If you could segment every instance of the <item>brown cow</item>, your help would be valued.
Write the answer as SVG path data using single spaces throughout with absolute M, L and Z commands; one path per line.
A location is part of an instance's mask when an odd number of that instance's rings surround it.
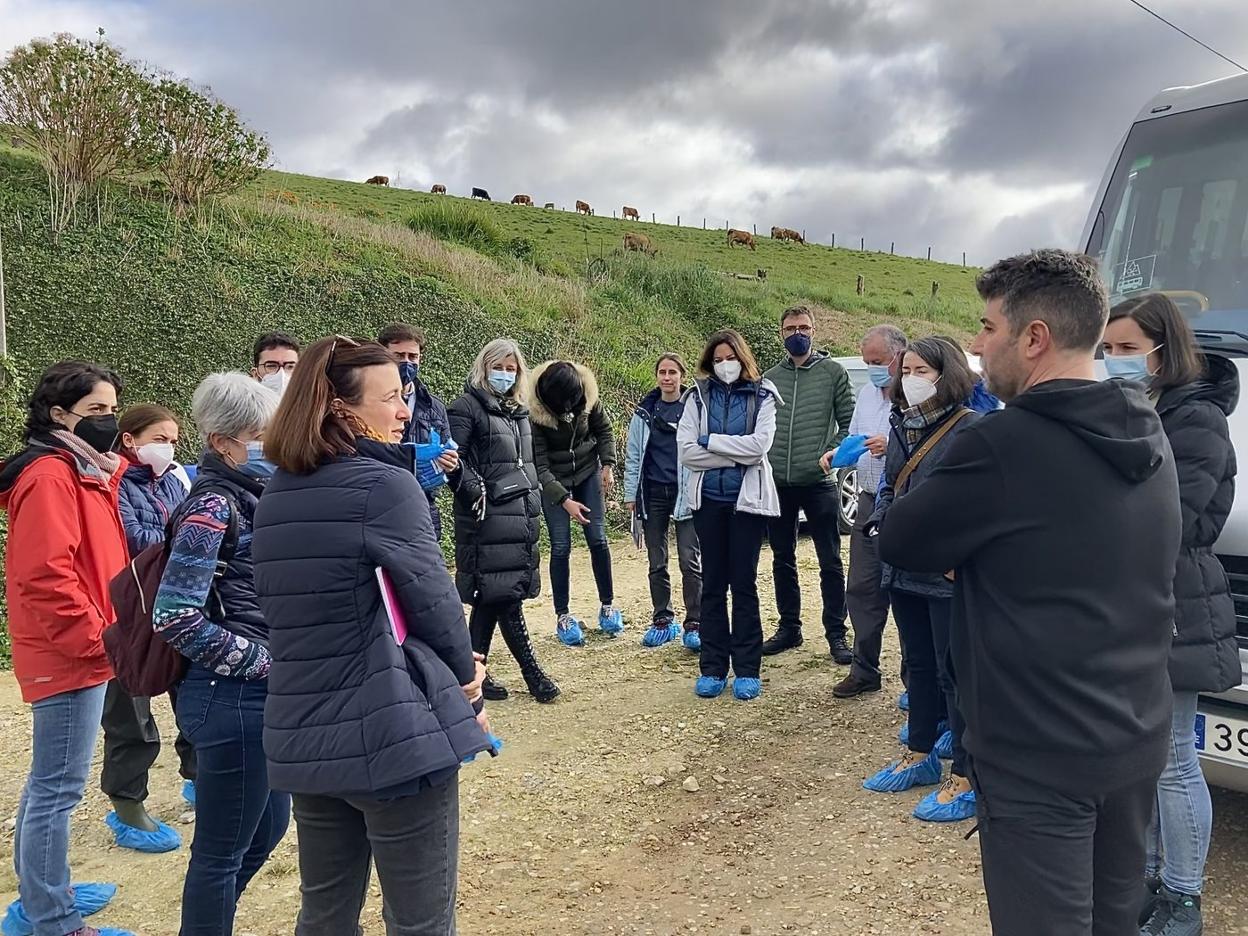
M 581 200 L 577 200 L 575 205 L 577 213 L 582 213 L 587 216 L 592 214 L 592 210 L 589 204 Z
M 804 239 L 800 233 L 794 230 L 780 227 L 773 227 L 771 230 L 771 238 L 778 240 L 786 240 L 801 244 L 805 243 Z
M 511 201 L 511 204 L 518 205 L 533 206 L 533 202 L 531 196 L 526 194 L 516 194 Z
M 635 207 L 623 206 L 622 213 L 622 218 L 626 220 L 629 219 L 640 220 L 638 211 Z
M 727 232 L 727 241 L 730 248 L 737 244 L 742 244 L 748 246 L 752 251 L 756 250 L 756 246 L 754 236 L 749 232 L 730 228 Z
M 657 248 L 653 246 L 648 236 L 644 234 L 636 232 L 625 232 L 623 239 L 623 248 L 627 251 L 635 251 L 642 252 L 652 257 L 656 256 L 658 252 Z
M 555 207 L 555 203 L 551 202 L 547 202 L 549 203 L 545 203 L 544 208 L 547 209 L 554 209 Z
M 431 194 L 446 194 L 446 189 L 445 185 L 441 184 L 434 184 L 431 189 Z
M 365 184 L 371 184 L 376 185 L 389 186 L 389 177 L 382 175 L 376 175 L 366 180 Z

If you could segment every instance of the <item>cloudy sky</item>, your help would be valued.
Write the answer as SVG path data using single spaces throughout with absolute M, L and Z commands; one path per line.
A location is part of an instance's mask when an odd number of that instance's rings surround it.
M 100 27 L 131 56 L 211 87 L 270 137 L 279 169 L 357 180 L 379 172 L 413 189 L 442 181 L 453 193 L 486 186 L 497 199 L 520 191 L 564 206 L 583 198 L 605 213 L 625 203 L 663 218 L 804 228 L 815 241 L 866 242 L 918 256 L 931 244 L 936 258 L 980 261 L 1044 243 L 1074 247 L 1107 158 L 1139 108 L 1162 87 L 1191 84 L 1231 74 L 1235 69 L 1123 0 L 484 0 L 258 0 L 0 0 L 0 49 L 63 30 L 86 36 Z M 1248 4 L 1241 0 L 1148 0 L 1151 7 L 1248 66 Z

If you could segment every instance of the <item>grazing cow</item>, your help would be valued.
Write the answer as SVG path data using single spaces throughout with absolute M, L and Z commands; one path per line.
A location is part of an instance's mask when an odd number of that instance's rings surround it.
M 653 246 L 648 236 L 644 234 L 635 232 L 625 232 L 623 239 L 623 248 L 627 251 L 635 251 L 642 252 L 652 257 L 657 255 L 658 249 Z
M 623 206 L 622 213 L 622 218 L 625 220 L 631 219 L 636 220 L 640 220 L 638 211 L 635 207 Z
M 582 213 L 588 216 L 592 214 L 592 210 L 589 204 L 580 200 L 576 200 L 576 210 L 578 213 Z
M 446 189 L 445 185 L 441 184 L 434 184 L 431 189 L 431 194 L 446 194 Z
M 555 203 L 551 202 L 547 202 L 549 203 L 545 203 L 544 208 L 547 209 L 554 209 L 555 207 Z
M 750 232 L 736 229 L 729 229 L 727 232 L 727 241 L 730 248 L 737 244 L 741 244 L 749 247 L 752 251 L 756 250 L 756 246 L 754 237 Z
M 771 238 L 778 240 L 786 240 L 801 244 L 805 244 L 804 239 L 800 233 L 794 230 L 781 227 L 773 227 L 771 230 Z
M 533 202 L 531 196 L 526 194 L 516 194 L 511 201 L 511 204 L 516 205 L 533 206 Z
M 366 180 L 365 184 L 371 184 L 376 185 L 389 186 L 389 177 L 382 175 L 376 175 Z
M 474 187 L 472 189 L 471 198 L 490 201 L 491 199 L 488 191 L 482 188 Z

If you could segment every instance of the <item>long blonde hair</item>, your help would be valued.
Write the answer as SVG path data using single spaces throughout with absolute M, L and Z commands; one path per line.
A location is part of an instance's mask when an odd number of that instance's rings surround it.
M 468 385 L 493 392 L 489 382 L 489 375 L 494 366 L 510 356 L 514 356 L 518 367 L 516 382 L 507 395 L 521 403 L 527 403 L 529 390 L 529 369 L 525 358 L 517 342 L 511 338 L 501 337 L 488 342 L 479 353 L 473 363 L 468 379 Z

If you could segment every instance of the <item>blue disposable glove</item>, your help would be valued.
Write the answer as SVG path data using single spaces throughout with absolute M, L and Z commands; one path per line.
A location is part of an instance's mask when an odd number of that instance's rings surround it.
M 867 451 L 866 445 L 867 435 L 853 435 L 847 437 L 836 450 L 830 465 L 835 469 L 850 467 L 856 464 Z

